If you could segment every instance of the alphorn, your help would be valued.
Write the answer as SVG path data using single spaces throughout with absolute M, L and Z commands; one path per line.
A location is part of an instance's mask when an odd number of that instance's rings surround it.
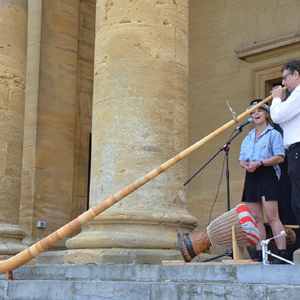
M 67 236 L 98 215 L 118 202 L 122 199 L 130 194 L 181 160 L 203 145 L 205 144 L 236 123 L 256 109 L 273 98 L 269 96 L 243 113 L 236 117 L 236 120 L 232 120 L 227 123 L 197 142 L 164 163 L 151 171 L 139 179 L 135 181 L 112 196 L 106 199 L 102 202 L 91 208 L 53 233 L 44 238 L 38 242 L 12 257 L 6 260 L 0 261 L 0 274 L 12 271 L 26 263 L 46 250 L 61 239 Z

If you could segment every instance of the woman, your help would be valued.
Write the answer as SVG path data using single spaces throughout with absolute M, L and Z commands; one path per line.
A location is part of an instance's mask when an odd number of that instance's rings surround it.
M 278 208 L 278 202 L 280 198 L 280 188 L 279 181 L 281 173 L 280 168 L 278 164 L 283 162 L 285 152 L 281 134 L 268 124 L 270 117 L 270 109 L 268 104 L 264 104 L 250 114 L 256 127 L 247 135 L 242 144 L 239 160 L 240 166 L 246 170 L 246 174 L 242 201 L 246 203 L 254 218 L 257 224 L 261 240 L 266 240 L 266 233 L 264 223 L 264 216 L 263 209 L 270 224 L 274 236 L 279 235 L 284 229 L 279 217 Z M 286 238 L 282 236 L 275 239 L 278 250 L 278 255 L 287 259 L 288 255 L 286 248 Z M 262 248 L 260 242 L 256 246 L 256 255 L 255 260 L 261 262 L 262 260 Z M 261 98 L 251 102 L 248 109 L 261 101 Z M 272 263 L 275 264 L 281 264 L 286 262 L 276 258 Z

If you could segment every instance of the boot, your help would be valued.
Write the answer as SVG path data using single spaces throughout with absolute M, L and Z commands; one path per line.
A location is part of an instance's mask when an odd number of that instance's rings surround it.
M 255 258 L 253 260 L 258 262 L 262 262 L 262 250 L 257 250 L 256 253 Z
M 283 258 L 288 259 L 288 254 L 286 250 L 278 250 L 278 254 L 277 255 Z M 277 258 L 271 262 L 273 263 L 271 264 L 287 264 L 286 262 Z

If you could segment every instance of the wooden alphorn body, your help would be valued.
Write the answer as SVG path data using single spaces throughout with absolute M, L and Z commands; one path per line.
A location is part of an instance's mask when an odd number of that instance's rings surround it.
M 230 127 L 235 124 L 243 118 L 249 115 L 253 111 L 273 98 L 269 96 L 243 113 L 236 117 L 236 120 L 232 120 L 227 123 L 175 156 L 126 187 L 97 205 L 91 208 L 53 233 L 49 235 L 25 250 L 6 260 L 0 261 L 0 274 L 11 271 L 26 263 L 44 251 L 63 238 L 67 236 L 92 219 L 104 211 L 154 178 L 190 154 L 197 149 L 211 140 Z
M 190 234 L 184 233 L 177 233 L 177 239 L 179 248 L 184 259 L 187 262 L 191 261 L 194 257 L 208 249 L 212 246 L 219 248 L 229 249 L 233 247 L 232 227 L 235 227 L 235 238 L 238 246 L 242 248 L 248 246 L 257 244 L 260 240 L 259 233 L 255 220 L 247 206 L 243 204 L 239 204 L 238 206 L 218 217 L 208 226 L 206 232 L 194 232 Z

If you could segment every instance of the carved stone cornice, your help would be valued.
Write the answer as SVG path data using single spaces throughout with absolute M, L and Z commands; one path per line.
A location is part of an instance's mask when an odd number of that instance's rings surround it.
M 299 51 L 300 37 L 300 33 L 296 33 L 298 34 L 286 35 L 286 36 L 254 44 L 249 46 L 238 48 L 235 52 L 239 59 L 245 60 L 249 62 L 253 62 L 267 59 L 268 58 L 275 57 L 295 51 Z

